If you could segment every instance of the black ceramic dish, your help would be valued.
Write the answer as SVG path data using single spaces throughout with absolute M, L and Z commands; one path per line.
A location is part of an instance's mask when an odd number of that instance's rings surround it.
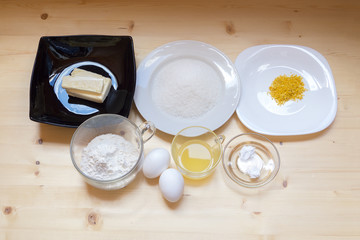
M 30 87 L 30 119 L 34 121 L 49 124 L 68 127 L 77 127 L 84 121 L 92 116 L 104 113 L 109 113 L 118 114 L 127 117 L 130 111 L 136 84 L 136 66 L 135 62 L 133 42 L 130 36 L 77 35 L 79 36 L 61 36 L 43 37 L 40 39 L 37 53 L 33 69 Z M 62 77 L 69 74 L 76 67 L 82 68 L 97 73 L 101 74 L 112 79 L 112 87 L 107 97 L 104 102 L 100 104 L 68 96 L 66 92 L 61 86 Z

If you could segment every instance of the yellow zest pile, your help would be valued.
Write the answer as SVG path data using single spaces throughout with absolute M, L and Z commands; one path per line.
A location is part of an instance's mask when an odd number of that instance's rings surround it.
M 268 92 L 278 105 L 282 105 L 286 102 L 290 100 L 294 101 L 303 99 L 304 93 L 307 89 L 304 86 L 302 79 L 304 79 L 300 76 L 293 74 L 289 76 L 283 75 L 278 76 L 275 80 L 274 80 L 269 88 L 270 91 Z

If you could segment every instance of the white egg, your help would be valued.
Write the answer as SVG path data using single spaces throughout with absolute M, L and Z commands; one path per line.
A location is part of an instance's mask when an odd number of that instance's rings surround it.
M 145 177 L 150 178 L 155 178 L 159 176 L 162 172 L 168 168 L 170 161 L 170 155 L 168 151 L 166 149 L 162 148 L 156 148 L 154 149 L 148 153 L 144 160 L 143 167 L 142 169 Z
M 184 186 L 184 179 L 180 172 L 178 170 L 170 168 L 170 169 L 165 170 L 161 175 L 159 181 L 159 187 L 162 194 L 164 198 L 170 202 L 177 202 L 183 196 Z

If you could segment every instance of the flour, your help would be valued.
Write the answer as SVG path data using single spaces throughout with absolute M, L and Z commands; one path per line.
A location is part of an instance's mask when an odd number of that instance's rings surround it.
M 245 145 L 240 151 L 239 157 L 237 163 L 237 165 L 241 172 L 242 172 L 247 175 L 251 178 L 259 178 L 262 170 L 273 171 L 274 169 L 274 161 L 270 160 L 265 164 L 261 157 L 255 152 L 255 148 L 253 146 L 249 145 Z
M 82 160 L 80 166 L 82 171 L 87 175 L 93 178 L 100 180 L 109 180 L 121 177 L 122 176 L 127 173 L 133 168 L 137 161 L 139 156 L 139 152 L 137 148 L 131 143 L 120 136 L 115 134 L 104 134 L 96 137 L 92 140 L 89 143 L 83 150 L 82 155 Z
M 217 72 L 208 63 L 195 59 L 186 58 L 174 60 L 169 63 L 158 72 L 154 78 L 154 82 L 152 90 L 152 98 L 156 106 L 165 113 L 179 118 L 194 119 L 202 116 L 208 112 L 214 107 L 221 97 L 223 89 L 222 81 Z

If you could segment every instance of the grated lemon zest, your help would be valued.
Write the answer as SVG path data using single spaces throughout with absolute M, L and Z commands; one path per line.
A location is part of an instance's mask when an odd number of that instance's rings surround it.
M 296 101 L 301 100 L 302 100 L 304 96 L 304 92 L 307 91 L 302 80 L 303 79 L 301 76 L 294 74 L 289 75 L 291 76 L 281 75 L 279 76 L 274 80 L 269 88 L 269 92 L 268 92 L 278 105 L 282 105 L 286 102 L 290 100 Z

